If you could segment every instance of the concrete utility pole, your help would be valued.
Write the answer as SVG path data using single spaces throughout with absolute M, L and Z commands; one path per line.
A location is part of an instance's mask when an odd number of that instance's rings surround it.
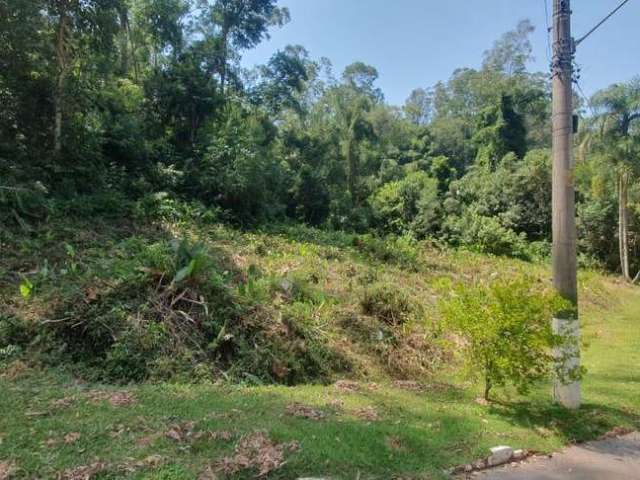
M 572 93 L 572 65 L 574 45 L 571 35 L 571 17 L 570 0 L 553 0 L 553 50 L 552 73 L 553 101 L 553 184 L 552 188 L 553 232 L 553 284 L 558 293 L 572 304 L 571 310 L 556 313 L 553 323 L 554 332 L 569 337 L 570 341 L 566 347 L 557 349 L 555 355 L 560 374 L 554 382 L 553 393 L 554 399 L 567 408 L 575 409 L 579 407 L 581 402 L 580 383 L 567 378 L 569 374 L 579 367 L 580 355 L 577 286 L 577 262 L 574 175 L 574 162 L 572 150 L 573 124 Z

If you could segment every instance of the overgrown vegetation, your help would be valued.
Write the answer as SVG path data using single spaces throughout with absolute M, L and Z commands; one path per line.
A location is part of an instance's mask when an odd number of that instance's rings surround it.
M 238 265 L 229 254 L 210 243 L 186 240 L 169 240 L 163 232 L 129 231 L 124 239 L 110 236 L 119 232 L 108 229 L 85 245 L 65 243 L 63 252 L 46 238 L 50 230 L 34 238 L 38 254 L 50 253 L 53 257 L 31 258 L 37 265 L 31 274 L 22 276 L 19 290 L 13 281 L 1 292 L 5 305 L 1 320 L 0 345 L 6 353 L 39 352 L 44 363 L 72 362 L 87 379 L 113 381 L 181 379 L 208 381 L 223 378 L 236 381 L 294 383 L 328 380 L 333 374 L 349 367 L 338 351 L 329 348 L 315 314 L 330 300 L 309 279 L 291 274 L 264 273 L 256 264 Z M 36 309 L 41 301 L 49 306 L 36 318 L 26 320 L 31 305 Z M 105 256 L 101 242 L 109 242 L 109 257 Z M 14 261 L 24 261 L 27 257 L 19 256 Z
M 327 383 L 341 377 L 425 379 L 444 368 L 458 368 L 449 337 L 455 332 L 461 339 L 480 331 L 484 346 L 509 359 L 500 358 L 492 384 L 500 385 L 505 378 L 529 385 L 529 372 L 517 366 L 519 361 L 543 378 L 548 360 L 547 326 L 554 303 L 546 294 L 547 275 L 544 264 L 502 260 L 471 252 L 458 251 L 405 237 L 387 237 L 330 232 L 301 226 L 271 226 L 268 232 L 238 230 L 221 223 L 213 223 L 198 205 L 159 203 L 155 213 L 139 214 L 143 200 L 127 207 L 131 220 L 115 219 L 54 218 L 32 229 L 28 235 L 7 232 L 2 241 L 7 253 L 0 262 L 1 276 L 0 346 L 5 363 L 20 359 L 42 365 L 63 366 L 86 380 L 124 383 L 143 380 L 282 384 Z M 441 318 L 437 300 L 449 295 L 450 284 L 458 284 L 456 300 L 468 299 Z M 502 288 L 494 277 L 496 273 L 518 279 L 527 271 L 531 276 L 503 288 L 510 296 L 496 296 L 492 288 Z M 592 274 L 583 288 L 590 301 L 599 301 L 600 283 Z M 476 282 L 483 282 L 490 291 L 474 288 Z M 532 350 L 520 351 L 521 344 L 531 345 Z M 497 349 L 498 340 L 504 344 L 504 351 Z

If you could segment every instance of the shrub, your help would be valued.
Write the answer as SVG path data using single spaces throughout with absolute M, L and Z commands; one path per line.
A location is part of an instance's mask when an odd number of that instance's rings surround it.
M 19 356 L 22 352 L 23 348 L 28 345 L 31 336 L 26 324 L 21 320 L 15 317 L 0 315 L 0 364 Z
M 420 267 L 419 250 L 419 244 L 414 238 L 409 235 L 398 237 L 391 235 L 385 238 L 381 238 L 368 234 L 353 238 L 353 245 L 363 252 L 375 259 L 383 262 L 395 264 L 413 271 L 417 271 Z
M 176 198 L 169 193 L 161 191 L 152 194 L 148 194 L 139 199 L 134 205 L 133 210 L 133 214 L 136 219 L 142 221 L 161 221 L 176 222 L 189 220 L 207 222 L 211 223 L 222 218 L 223 214 L 219 208 L 207 208 L 202 204 L 198 202 L 185 202 Z
M 498 218 L 480 215 L 472 209 L 468 209 L 459 217 L 452 217 L 446 224 L 447 237 L 453 244 L 467 247 L 480 253 L 509 256 L 524 259 L 530 259 L 531 255 L 524 233 L 518 234 L 512 230 L 503 226 Z
M 522 393 L 526 393 L 535 382 L 548 376 L 553 369 L 552 347 L 559 346 L 563 340 L 552 333 L 551 320 L 553 313 L 568 307 L 565 302 L 551 293 L 536 291 L 533 287 L 535 280 L 527 276 L 513 280 L 499 280 L 489 284 L 477 283 L 470 286 L 461 284 L 453 288 L 448 297 L 441 302 L 440 307 L 446 327 L 461 338 L 467 371 L 473 377 L 484 376 L 484 395 L 487 400 L 493 387 L 512 384 Z
M 411 233 L 419 237 L 423 237 L 436 231 L 439 225 L 440 202 L 438 196 L 438 181 L 430 177 L 425 173 L 420 171 L 411 173 L 404 179 L 391 182 L 385 184 L 373 194 L 369 200 L 376 220 L 383 232 L 399 234 Z
M 131 210 L 131 202 L 121 191 L 105 191 L 89 195 L 76 195 L 66 199 L 59 199 L 55 201 L 53 209 L 57 216 L 64 217 L 72 216 L 82 218 L 94 217 L 116 219 L 128 216 Z
M 373 316 L 387 324 L 392 325 L 398 325 L 406 323 L 410 318 L 413 311 L 413 307 L 406 293 L 394 286 L 389 284 L 377 284 L 365 290 L 360 302 L 363 313 Z
M 11 226 L 17 225 L 25 230 L 29 230 L 31 222 L 36 221 L 44 220 L 50 211 L 49 204 L 46 196 L 47 192 L 46 188 L 42 183 L 38 182 L 28 185 L 16 184 L 9 179 L 2 179 L 0 185 L 0 232 Z

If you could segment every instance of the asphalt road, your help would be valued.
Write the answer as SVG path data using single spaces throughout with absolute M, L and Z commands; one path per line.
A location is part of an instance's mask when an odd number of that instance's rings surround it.
M 534 457 L 523 463 L 516 466 L 506 466 L 476 474 L 469 477 L 481 480 L 640 480 L 640 433 L 636 432 L 624 436 L 572 446 L 561 452 L 550 457 Z

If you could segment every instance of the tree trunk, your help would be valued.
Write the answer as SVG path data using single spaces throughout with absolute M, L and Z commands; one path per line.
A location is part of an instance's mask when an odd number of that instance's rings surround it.
M 348 187 L 353 205 L 358 204 L 357 185 L 357 177 L 358 173 L 357 158 L 356 152 L 354 152 L 355 142 L 352 132 L 349 132 L 349 137 L 346 146 L 346 156 L 348 171 Z
M 60 7 L 59 17 L 59 23 L 56 36 L 56 49 L 57 73 L 56 86 L 54 94 L 54 127 L 53 138 L 54 152 L 56 155 L 60 153 L 62 148 L 63 113 L 64 93 L 69 64 L 69 50 L 68 39 L 70 23 L 70 18 L 65 6 L 63 3 Z
M 492 389 L 493 385 L 491 373 L 493 369 L 491 360 L 488 358 L 484 358 L 484 372 L 485 378 L 484 395 L 483 397 L 486 402 L 490 401 L 490 393 Z
M 121 63 L 120 68 L 122 75 L 126 75 L 129 70 L 129 32 L 128 9 L 124 4 L 119 11 L 120 27 L 120 59 Z
M 225 88 L 227 73 L 228 42 L 228 38 L 229 32 L 226 26 L 223 29 L 221 36 L 221 40 L 222 46 L 220 72 L 220 87 L 221 95 L 225 95 Z
M 629 265 L 628 242 L 628 188 L 629 176 L 628 172 L 621 172 L 618 177 L 619 217 L 619 248 L 622 276 L 627 281 L 631 281 L 631 278 Z

